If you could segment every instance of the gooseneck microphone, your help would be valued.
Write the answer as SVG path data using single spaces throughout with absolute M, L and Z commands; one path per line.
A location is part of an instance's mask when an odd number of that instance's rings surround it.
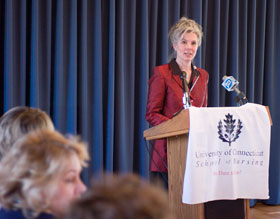
M 182 99 L 184 108 L 185 109 L 189 108 L 191 106 L 190 99 L 189 91 L 188 86 L 187 77 L 187 73 L 184 71 L 182 71 L 180 77 L 182 79 L 183 91 L 183 95 Z
M 233 76 L 224 76 L 223 79 L 222 86 L 229 92 L 234 90 L 237 94 L 237 95 L 234 100 L 241 105 L 245 104 L 249 101 L 248 100 L 243 92 L 238 89 L 237 87 L 239 83 Z

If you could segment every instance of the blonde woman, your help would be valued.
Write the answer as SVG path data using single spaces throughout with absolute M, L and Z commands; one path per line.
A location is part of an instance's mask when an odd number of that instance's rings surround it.
M 190 105 L 197 107 L 207 107 L 208 87 L 208 78 L 209 76 L 207 71 L 194 65 L 193 61 L 197 53 L 197 49 L 201 44 L 203 35 L 201 26 L 193 20 L 185 17 L 182 17 L 177 23 L 172 26 L 169 32 L 169 37 L 174 50 L 174 54 L 175 58 L 171 60 L 168 64 L 157 66 L 153 69 L 153 73 L 149 81 L 149 87 L 146 117 L 146 119 L 152 127 L 170 119 L 173 115 L 181 110 L 183 106 L 182 98 L 183 96 L 183 87 L 181 77 L 182 72 L 186 72 L 187 87 L 185 89 L 189 91 L 190 101 Z M 152 152 L 152 156 L 150 164 L 150 170 L 153 178 L 164 177 L 167 184 L 167 155 L 166 140 L 164 139 L 154 140 L 154 146 Z
M 48 130 L 41 130 L 28 134 L 16 142 L 15 144 L 1 161 L 0 172 L 0 201 L 5 210 L 2 211 L 0 218 L 13 218 L 12 215 L 16 212 L 21 214 L 23 218 L 60 218 L 68 208 L 70 203 L 74 200 L 80 197 L 86 188 L 80 178 L 82 167 L 86 166 L 86 162 L 89 158 L 85 144 L 72 139 L 67 139 L 57 132 Z

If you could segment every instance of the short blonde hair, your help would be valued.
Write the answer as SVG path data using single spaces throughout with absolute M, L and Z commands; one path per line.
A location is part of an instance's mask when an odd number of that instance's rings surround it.
M 172 44 L 176 44 L 184 35 L 186 33 L 190 33 L 192 32 L 196 34 L 198 38 L 198 46 L 202 45 L 201 44 L 203 34 L 202 29 L 202 27 L 197 23 L 194 20 L 186 18 L 187 17 L 182 17 L 176 24 L 172 26 L 169 32 L 169 37 Z
M 54 126 L 49 116 L 43 111 L 37 108 L 32 108 L 24 106 L 18 106 L 11 109 L 4 114 L 0 119 L 0 161 L 16 141 L 24 135 L 32 131 L 40 129 L 45 129 L 54 130 Z
M 85 144 L 73 139 L 69 140 L 59 133 L 55 131 L 45 130 L 41 130 L 28 134 L 18 141 L 16 143 L 10 150 L 2 160 L 0 168 L 0 202 L 6 209 L 21 209 L 27 218 L 31 212 L 33 217 L 48 210 L 48 207 L 57 187 L 57 180 L 61 177 L 62 173 L 66 168 L 72 156 L 76 155 L 80 161 L 82 166 L 86 166 L 86 162 L 89 158 L 88 152 Z

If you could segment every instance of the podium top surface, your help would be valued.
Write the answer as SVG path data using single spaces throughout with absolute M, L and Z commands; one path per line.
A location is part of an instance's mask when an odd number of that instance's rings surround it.
M 144 131 L 144 136 L 147 140 L 151 140 L 165 138 L 179 135 L 186 134 L 189 132 L 189 111 L 188 109 L 184 109 L 177 115 L 169 120 L 162 123 L 158 125 L 148 129 Z
M 148 140 L 160 139 L 170 137 L 186 134 L 189 132 L 189 111 L 188 109 L 184 109 L 177 115 L 169 120 L 162 123 L 158 125 L 148 129 L 144 131 L 144 137 Z M 267 105 L 266 108 L 270 121 L 271 126 L 272 124 L 271 116 L 270 113 L 269 108 Z

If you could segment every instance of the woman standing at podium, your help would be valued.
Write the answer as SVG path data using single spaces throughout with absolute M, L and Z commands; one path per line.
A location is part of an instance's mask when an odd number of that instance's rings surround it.
M 193 20 L 183 17 L 169 30 L 169 37 L 174 50 L 174 58 L 168 63 L 163 65 L 157 66 L 153 69 L 153 73 L 149 81 L 149 89 L 146 116 L 146 120 L 153 126 L 155 126 L 170 119 L 175 113 L 180 111 L 183 107 L 182 96 L 183 98 L 183 86 L 181 76 L 182 72 L 186 72 L 186 78 L 188 86 L 187 90 L 189 94 L 191 106 L 200 107 L 207 107 L 207 98 L 208 72 L 203 69 L 196 67 L 193 63 L 198 48 L 201 44 L 202 35 L 203 35 L 201 26 Z M 152 179 L 160 179 L 164 180 L 165 186 L 168 187 L 167 164 L 167 144 L 166 139 L 154 140 L 154 142 L 150 164 L 151 175 Z

